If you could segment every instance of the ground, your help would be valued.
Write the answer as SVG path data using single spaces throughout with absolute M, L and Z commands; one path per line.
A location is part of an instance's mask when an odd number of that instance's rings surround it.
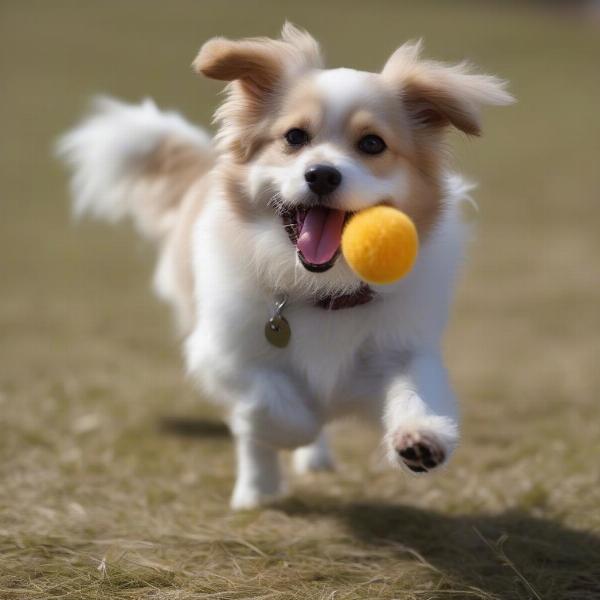
M 275 2 L 157 1 L 102 2 L 3 0 L 0 4 L 0 120 L 0 598 L 7 599 L 273 598 L 282 599 L 446 598 L 588 600 L 600 597 L 599 343 L 600 122 L 598 118 L 600 37 L 598 27 L 573 14 L 551 13 L 509 2 Z M 338 473 L 290 480 L 291 497 L 266 510 L 235 514 L 227 508 L 234 470 L 232 446 L 225 427 L 184 379 L 179 347 L 167 311 L 148 292 L 153 253 L 126 228 L 70 222 L 65 175 L 51 155 L 52 140 L 78 117 L 90 96 L 100 90 L 132 100 L 148 95 L 202 123 L 209 123 L 219 85 L 195 79 L 188 66 L 201 42 L 212 35 L 274 34 L 286 16 L 321 38 L 331 64 L 376 69 L 402 40 L 424 36 L 428 55 L 453 60 L 467 57 L 510 80 L 518 105 L 485 113 L 485 137 L 476 141 L 455 135 L 455 166 L 479 182 L 477 234 L 460 283 L 445 350 L 464 416 L 463 441 L 450 466 L 433 477 L 414 477 L 386 469 L 380 455 L 378 434 L 346 422 L 334 430 Z

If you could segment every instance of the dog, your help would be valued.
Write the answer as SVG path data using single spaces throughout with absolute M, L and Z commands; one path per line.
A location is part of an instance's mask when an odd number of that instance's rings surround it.
M 444 137 L 451 126 L 471 136 L 480 135 L 480 109 L 485 105 L 507 105 L 513 101 L 502 79 L 474 73 L 468 64 L 450 65 L 421 59 L 421 42 L 407 42 L 395 51 L 378 74 L 345 68 L 325 69 L 318 44 L 310 34 L 286 22 L 279 39 L 252 38 L 235 41 L 219 37 L 206 41 L 192 65 L 197 73 L 226 83 L 226 98 L 214 114 L 218 129 L 214 138 L 174 113 L 160 112 L 150 100 L 133 106 L 105 98 L 98 100 L 91 115 L 59 141 L 59 153 L 73 170 L 74 211 L 114 221 L 129 216 L 141 234 L 157 244 L 159 256 L 154 278 L 154 291 L 173 307 L 182 337 L 187 371 L 204 397 L 225 406 L 236 445 L 238 471 L 231 501 L 233 509 L 248 509 L 267 503 L 282 493 L 279 450 L 294 449 L 293 463 L 297 473 L 332 468 L 333 462 L 323 427 L 335 418 L 354 413 L 383 424 L 383 443 L 390 462 L 413 473 L 427 473 L 445 464 L 458 442 L 458 411 L 439 348 L 468 230 L 461 217 L 461 204 L 468 199 L 469 184 L 448 169 Z M 398 207 L 415 222 L 422 250 L 410 274 L 391 286 L 366 285 L 349 268 L 339 250 L 341 234 L 348 215 L 379 203 Z

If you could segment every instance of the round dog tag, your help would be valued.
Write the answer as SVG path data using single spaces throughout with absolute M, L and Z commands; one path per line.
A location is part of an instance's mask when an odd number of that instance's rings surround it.
M 288 345 L 291 335 L 290 327 L 288 321 L 281 315 L 270 318 L 265 325 L 265 329 L 264 331 L 267 341 L 272 345 L 279 348 L 283 348 Z

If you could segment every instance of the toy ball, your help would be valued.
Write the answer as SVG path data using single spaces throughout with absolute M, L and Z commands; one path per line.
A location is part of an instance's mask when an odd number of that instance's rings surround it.
M 364 281 L 375 284 L 391 284 L 406 275 L 412 268 L 416 259 L 419 246 L 418 233 L 412 220 L 404 213 L 392 207 L 382 205 L 365 209 L 352 216 L 344 229 L 341 246 L 343 255 L 352 270 Z

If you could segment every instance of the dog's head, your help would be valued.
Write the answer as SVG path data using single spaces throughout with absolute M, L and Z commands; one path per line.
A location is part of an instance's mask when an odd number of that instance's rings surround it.
M 393 205 L 406 212 L 415 222 L 421 238 L 425 238 L 442 211 L 441 180 L 443 173 L 443 134 L 450 125 L 472 136 L 480 133 L 479 111 L 482 105 L 503 105 L 512 100 L 501 81 L 491 76 L 472 74 L 465 64 L 450 66 L 420 59 L 421 43 L 407 43 L 394 52 L 379 74 L 343 68 L 324 70 L 317 42 L 307 33 L 286 23 L 280 39 L 256 38 L 234 41 L 216 37 L 205 44 L 193 64 L 196 71 L 214 79 L 228 81 L 227 97 L 215 115 L 220 127 L 217 138 L 223 156 L 220 171 L 227 184 L 227 196 L 238 219 L 252 239 L 249 255 L 272 286 L 301 288 L 318 294 L 353 290 L 359 283 L 339 254 L 341 233 L 348 215 L 366 207 L 382 203 Z

